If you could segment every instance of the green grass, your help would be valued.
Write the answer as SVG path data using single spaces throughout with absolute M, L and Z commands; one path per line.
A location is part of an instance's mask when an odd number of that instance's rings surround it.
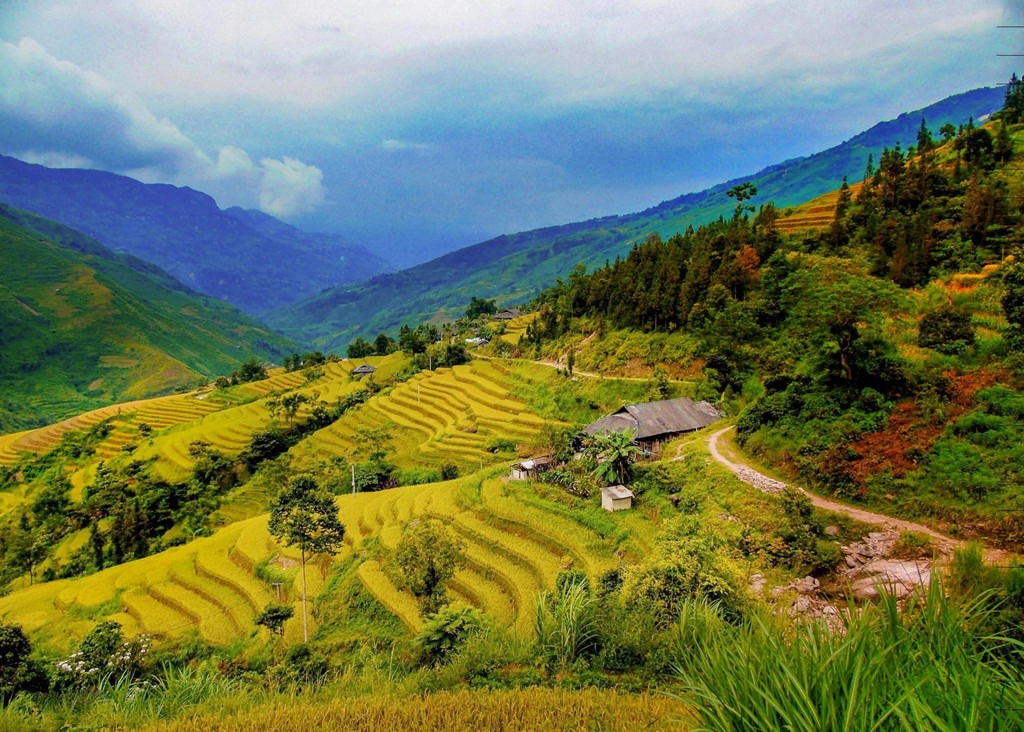
M 252 354 L 274 358 L 290 349 L 290 342 L 266 331 L 249 317 L 220 301 L 206 299 L 182 289 L 169 289 L 167 282 L 134 269 L 96 242 L 76 248 L 55 242 L 20 225 L 39 219 L 5 208 L 0 213 L 0 245 L 7 260 L 19 263 L 0 272 L 0 320 L 3 324 L 4 338 L 0 359 L 0 432 L 13 432 L 117 401 L 162 393 L 231 370 Z
M 843 632 L 833 632 L 824 624 L 803 622 L 791 627 L 774 616 L 760 615 L 740 626 L 727 625 L 709 606 L 689 605 L 679 625 L 678 673 L 687 690 L 681 698 L 695 707 L 703 730 L 755 729 L 764 731 L 827 732 L 834 730 L 1016 730 L 1024 727 L 1024 687 L 1019 670 L 1022 647 L 1019 642 L 986 635 L 986 616 L 991 613 L 984 597 L 963 605 L 949 598 L 937 581 L 925 596 L 915 599 L 902 612 L 895 598 L 886 596 L 878 606 L 845 614 Z

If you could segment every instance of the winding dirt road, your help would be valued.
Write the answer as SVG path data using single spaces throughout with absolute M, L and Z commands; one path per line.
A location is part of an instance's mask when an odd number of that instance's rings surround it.
M 921 524 L 853 507 L 821 497 L 809 492 L 798 486 L 790 486 L 767 476 L 745 464 L 736 462 L 723 455 L 718 446 L 719 437 L 735 428 L 730 426 L 713 433 L 707 440 L 707 448 L 712 457 L 731 471 L 742 481 L 762 491 L 777 494 L 790 487 L 806 495 L 813 505 L 819 509 L 843 514 L 861 522 L 885 528 L 926 534 L 934 540 L 943 554 L 948 554 L 962 545 L 962 541 L 950 537 Z

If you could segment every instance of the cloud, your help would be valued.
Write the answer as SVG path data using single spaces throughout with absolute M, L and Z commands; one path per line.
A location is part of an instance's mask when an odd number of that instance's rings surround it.
M 318 168 L 285 156 L 282 160 L 265 159 L 260 162 L 263 170 L 259 200 L 261 210 L 276 216 L 289 216 L 311 212 L 320 206 L 325 198 L 322 183 L 323 174 Z
M 0 111 L 4 125 L 2 141 L 7 147 L 14 145 L 37 155 L 56 154 L 124 169 L 149 169 L 169 174 L 208 166 L 209 161 L 199 148 L 169 121 L 157 119 L 141 102 L 119 91 L 103 77 L 55 57 L 32 38 L 24 38 L 16 45 L 0 40 Z
M 1020 18 L 1020 0 L 861 0 L 577 0 L 568 4 L 541 0 L 448 0 L 443 14 L 424 0 L 379 0 L 365 4 L 292 0 L 283 14 L 281 2 L 265 0 L 0 0 L 0 28 L 7 38 L 34 37 L 36 55 L 60 57 L 38 60 L 39 94 L 32 94 L 35 77 L 18 78 L 17 99 L 5 106 L 5 83 L 29 64 L 0 54 L 0 149 L 76 165 L 92 165 L 201 187 L 223 204 L 307 212 L 336 189 L 345 192 L 295 223 L 313 228 L 371 232 L 401 225 L 409 236 L 369 235 L 370 242 L 404 241 L 414 250 L 416 231 L 493 233 L 635 209 L 790 157 L 814 153 L 879 121 L 960 91 L 1005 80 L 1012 68 L 994 53 L 1011 53 L 1021 35 L 995 26 Z M 552 167 L 509 164 L 510 160 L 542 161 Z
M 419 143 L 396 139 L 385 139 L 380 143 L 379 148 L 386 152 L 417 152 L 423 154 L 432 152 L 437 149 L 435 145 L 427 143 Z
M 156 117 L 141 100 L 121 90 L 100 75 L 54 56 L 35 40 L 27 37 L 15 44 L 0 40 L 0 149 L 27 161 L 55 167 L 95 167 L 124 173 L 148 182 L 158 181 L 194 185 L 212 190 L 225 203 L 258 204 L 265 212 L 283 216 L 310 212 L 323 202 L 322 173 L 318 168 L 287 157 L 277 160 L 267 157 L 256 164 L 242 148 L 231 145 L 222 147 L 215 161 L 171 121 Z
M 704 95 L 726 84 L 734 90 L 792 75 L 843 76 L 851 64 L 868 75 L 879 56 L 922 39 L 927 47 L 992 29 L 1010 0 L 945 0 L 938 11 L 932 0 L 865 0 L 855 3 L 833 0 L 582 0 L 564 4 L 541 0 L 447 0 L 444 14 L 421 0 L 382 0 L 362 4 L 292 0 L 286 13 L 272 0 L 218 0 L 215 7 L 199 0 L 33 0 L 7 23 L 24 33 L 95 60 L 93 67 L 134 88 L 209 104 L 224 96 L 280 102 L 307 109 L 359 108 L 373 115 L 406 108 L 435 109 L 439 96 L 461 108 L 526 101 L 532 106 L 587 106 L 645 100 L 686 89 Z

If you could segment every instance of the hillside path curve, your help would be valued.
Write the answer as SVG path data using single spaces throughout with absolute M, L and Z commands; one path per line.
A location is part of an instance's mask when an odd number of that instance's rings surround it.
M 948 554 L 963 545 L 962 541 L 953 538 L 921 524 L 850 506 L 820 497 L 797 486 L 791 486 L 763 474 L 746 464 L 735 462 L 722 454 L 718 446 L 718 439 L 735 427 L 729 426 L 714 433 L 707 439 L 707 448 L 712 457 L 731 471 L 742 481 L 764 492 L 777 494 L 790 487 L 803 493 L 816 508 L 846 515 L 858 521 L 888 529 L 917 532 L 927 535 L 937 542 L 943 554 Z

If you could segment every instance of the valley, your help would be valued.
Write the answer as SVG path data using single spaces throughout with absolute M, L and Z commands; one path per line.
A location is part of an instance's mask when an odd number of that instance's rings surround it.
M 1011 82 L 1002 112 L 977 126 L 971 114 L 991 104 L 991 93 L 969 93 L 926 112 L 969 117 L 934 135 L 914 112 L 835 149 L 636 214 L 513 235 L 276 310 L 268 319 L 292 339 L 63 224 L 4 207 L 0 243 L 24 265 L 1 274 L 4 407 L 0 451 L 0 634 L 15 659 L 1 685 L 0 728 L 274 728 L 309 722 L 426 728 L 466 728 L 470 707 L 480 729 L 517 723 L 538 728 L 627 728 L 642 723 L 682 729 L 868 729 L 891 718 L 907 729 L 1015 729 L 1021 727 L 1024 509 L 1020 470 L 1024 440 L 1024 210 L 1017 159 L 1024 149 L 1024 84 Z M 228 216 L 307 247 L 317 243 L 249 212 L 228 210 Z M 657 423 L 646 432 L 598 427 L 625 407 Z M 877 143 L 878 158 L 849 181 L 833 173 Z M 700 410 L 702 428 L 673 423 L 675 409 Z M 891 138 L 910 129 L 917 144 L 904 148 Z

